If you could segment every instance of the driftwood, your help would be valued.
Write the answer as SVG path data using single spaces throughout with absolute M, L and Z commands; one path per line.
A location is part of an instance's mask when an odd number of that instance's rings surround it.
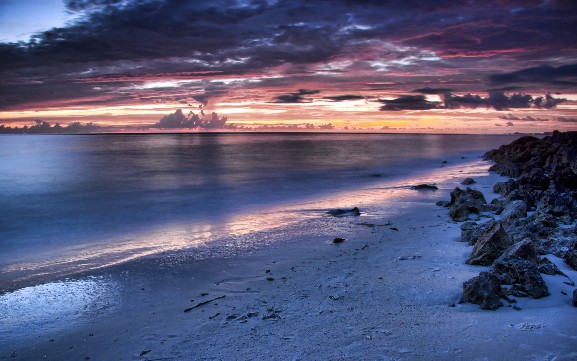
M 226 297 L 225 296 L 224 294 L 223 296 L 217 297 L 213 299 L 201 302 L 194 306 L 186 309 L 183 311 L 186 313 L 191 311 L 194 309 L 207 304 Z

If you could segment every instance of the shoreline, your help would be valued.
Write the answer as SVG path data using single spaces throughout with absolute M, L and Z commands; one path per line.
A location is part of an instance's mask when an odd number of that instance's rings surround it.
M 444 167 L 468 167 L 467 164 L 479 162 L 480 156 L 473 151 L 469 151 L 443 158 L 449 163 L 442 163 L 440 158 L 428 161 L 419 160 L 420 168 L 410 174 L 395 175 L 367 174 L 364 178 L 374 178 L 373 182 L 364 180 L 362 184 L 354 190 L 346 189 L 342 184 L 337 192 L 322 192 L 314 196 L 305 196 L 295 202 L 286 200 L 265 205 L 260 209 L 249 210 L 243 213 L 234 215 L 224 215 L 218 224 L 202 221 L 197 224 L 190 224 L 182 220 L 178 222 L 150 227 L 145 230 L 119 234 L 111 237 L 101 244 L 72 244 L 56 252 L 41 253 L 41 257 L 29 255 L 15 262 L 3 264 L 0 276 L 0 295 L 15 291 L 19 289 L 73 277 L 79 277 L 110 268 L 122 267 L 124 263 L 141 261 L 150 258 L 162 257 L 178 252 L 186 254 L 198 252 L 200 258 L 211 257 L 211 249 L 215 244 L 222 249 L 215 252 L 227 252 L 225 244 L 233 242 L 235 238 L 242 237 L 249 233 L 258 234 L 263 231 L 279 228 L 278 224 L 292 223 L 302 221 L 302 214 L 311 213 L 305 217 L 323 216 L 329 209 L 353 206 L 358 201 L 364 203 L 376 203 L 371 198 L 382 197 L 381 190 L 407 188 L 419 182 L 431 181 L 428 175 L 442 179 Z M 251 245 L 239 245 L 239 249 L 230 252 L 242 252 Z M 208 242 L 202 238 L 208 233 Z M 258 241 L 253 247 L 259 247 Z
M 473 177 L 479 182 L 474 186 L 491 196 L 493 183 L 504 178 L 487 171 L 489 162 L 478 162 L 478 167 L 463 168 L 449 166 L 439 169 L 444 178 L 436 192 L 411 190 L 409 184 L 399 184 L 397 201 L 373 206 L 356 203 L 362 213 L 360 217 L 311 217 L 309 228 L 300 233 L 276 235 L 284 239 L 233 257 L 187 262 L 187 259 L 151 258 L 94 273 L 90 290 L 95 299 L 83 300 L 61 313 L 47 315 L 60 321 L 32 315 L 3 338 L 0 359 L 103 359 L 112 360 L 177 359 L 226 360 L 233 356 L 240 360 L 282 359 L 307 360 L 319 359 L 444 360 L 485 358 L 489 360 L 506 360 L 511 353 L 521 358 L 568 360 L 575 356 L 577 327 L 573 321 L 574 309 L 560 294 L 545 299 L 520 301 L 522 312 L 507 306 L 491 312 L 481 310 L 474 304 L 456 304 L 463 282 L 477 274 L 481 268 L 463 263 L 472 248 L 459 241 L 460 224 L 450 220 L 446 209 L 435 205 L 436 201 L 446 199 L 449 192 L 464 178 Z M 435 180 L 430 174 L 411 181 L 415 184 Z M 48 298 L 66 290 L 46 290 L 42 296 Z M 342 244 L 331 244 L 336 236 L 346 238 Z

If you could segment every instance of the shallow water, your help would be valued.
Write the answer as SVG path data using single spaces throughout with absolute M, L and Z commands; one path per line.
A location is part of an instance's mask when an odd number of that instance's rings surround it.
M 333 194 L 385 183 L 440 167 L 442 160 L 449 159 L 453 162 L 476 159 L 487 150 L 512 141 L 513 136 L 292 134 L 155 134 L 151 135 L 51 135 L 0 136 L 0 266 L 3 270 L 2 283 L 33 272 L 58 275 L 77 270 L 96 268 L 168 250 L 210 245 L 214 241 L 230 235 L 247 234 L 306 216 L 306 212 L 282 212 L 291 205 L 305 203 Z M 262 213 L 268 213 L 267 222 L 262 223 Z

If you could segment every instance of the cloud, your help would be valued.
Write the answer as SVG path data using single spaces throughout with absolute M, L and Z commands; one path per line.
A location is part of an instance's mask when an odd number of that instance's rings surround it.
M 307 103 L 312 101 L 304 97 L 306 95 L 312 95 L 320 93 L 320 90 L 299 89 L 299 92 L 282 95 L 276 97 L 274 103 Z
M 389 100 L 383 99 L 378 101 L 384 104 L 379 110 L 388 111 L 413 110 L 425 110 L 438 108 L 440 102 L 433 102 L 426 100 L 426 97 L 422 95 L 404 95 L 395 99 Z
M 277 87 L 297 88 L 301 84 L 320 89 L 340 87 L 339 91 L 355 94 L 361 91 L 359 84 L 380 84 L 391 90 L 429 94 L 467 91 L 474 93 L 486 90 L 480 79 L 490 72 L 489 82 L 503 92 L 514 89 L 503 85 L 536 82 L 540 84 L 572 86 L 576 83 L 575 64 L 564 64 L 574 58 L 574 46 L 577 35 L 577 6 L 562 0 L 540 1 L 489 0 L 482 2 L 462 3 L 446 0 L 431 1 L 427 0 L 388 1 L 366 0 L 281 1 L 267 0 L 204 0 L 190 1 L 164 0 L 65 0 L 68 9 L 80 15 L 75 23 L 36 34 L 28 43 L 0 43 L 0 108 L 41 105 L 46 101 L 82 102 L 86 99 L 101 99 L 112 104 L 192 99 L 204 104 L 211 99 L 224 96 L 232 89 L 255 89 L 264 84 Z M 181 84 L 168 95 L 142 88 L 151 77 L 198 80 L 199 84 Z M 280 103 L 307 102 L 305 94 L 290 93 L 275 100 Z M 412 99 L 409 103 L 429 109 L 431 105 Z M 473 106 L 472 99 L 460 99 L 461 106 Z M 555 66 L 530 67 L 536 64 L 546 64 L 557 58 Z M 327 101 L 341 101 L 350 99 L 326 97 Z M 218 90 L 210 89 L 220 81 Z
M 530 116 L 520 117 L 514 116 L 513 114 L 509 113 L 509 114 L 501 116 L 498 117 L 501 119 L 507 120 L 524 121 L 532 122 L 539 121 L 549 121 L 549 119 L 545 118 L 539 118 Z
M 188 116 L 185 116 L 181 109 L 177 109 L 174 113 L 164 116 L 156 123 L 151 127 L 164 129 L 185 128 L 192 128 L 217 129 L 224 128 L 227 121 L 227 117 L 219 117 L 217 113 L 213 112 L 210 116 L 203 114 L 205 113 L 201 110 L 200 115 L 190 111 Z
M 540 97 L 534 98 L 530 95 L 521 93 L 515 93 L 509 96 L 502 92 L 495 91 L 489 93 L 488 97 L 482 97 L 478 95 L 468 94 L 461 96 L 455 95 L 448 93 L 442 96 L 444 107 L 448 109 L 465 108 L 477 108 L 482 107 L 493 108 L 500 111 L 515 108 L 529 108 L 533 107 L 550 109 L 567 100 L 563 98 L 555 98 L 549 94 L 544 97 Z
M 556 67 L 545 65 L 525 69 L 508 73 L 494 74 L 489 76 L 489 80 L 493 84 L 530 83 L 548 84 L 555 85 L 568 85 L 573 86 L 577 85 L 577 64 L 570 64 Z
M 577 118 L 558 117 L 557 120 L 561 122 L 564 122 L 577 123 Z
M 102 130 L 101 127 L 91 122 L 83 124 L 79 122 L 73 122 L 64 127 L 57 123 L 53 125 L 41 119 L 36 119 L 32 126 L 14 127 L 14 128 L 0 124 L 0 134 L 68 134 L 89 133 Z
M 424 87 L 426 88 L 421 88 L 413 90 L 412 92 L 427 94 L 442 94 L 452 92 L 455 90 L 451 88 L 438 88 Z
M 365 97 L 358 95 L 339 95 L 335 96 L 329 96 L 322 98 L 324 99 L 336 102 L 345 101 L 358 100 L 365 99 Z

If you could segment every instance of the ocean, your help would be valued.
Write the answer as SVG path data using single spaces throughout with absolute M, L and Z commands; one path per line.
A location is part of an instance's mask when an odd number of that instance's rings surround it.
M 0 290 L 19 279 L 41 274 L 49 276 L 97 268 L 167 251 L 201 246 L 209 250 L 212 243 L 231 234 L 246 234 L 263 228 L 264 217 L 246 219 L 246 215 L 272 214 L 301 203 L 312 204 L 317 198 L 405 178 L 442 166 L 444 161 L 463 162 L 478 159 L 486 151 L 512 141 L 516 136 L 472 135 L 264 133 L 260 134 L 205 133 L 198 134 L 42 135 L 0 135 L 0 284 Z M 301 214 L 297 212 L 282 219 L 272 218 L 266 222 L 289 222 Z

